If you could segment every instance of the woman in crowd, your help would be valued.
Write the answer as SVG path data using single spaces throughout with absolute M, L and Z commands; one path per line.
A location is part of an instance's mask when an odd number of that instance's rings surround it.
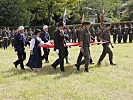
M 31 68 L 30 69 L 34 70 L 32 69 L 34 68 L 42 68 L 42 62 L 41 49 L 40 45 L 44 44 L 45 43 L 41 40 L 40 36 L 41 30 L 37 29 L 35 32 L 35 34 L 31 40 L 30 44 L 30 48 L 31 52 L 30 50 L 30 55 L 29 62 L 28 60 L 27 66 Z M 38 69 L 36 70 L 39 71 Z

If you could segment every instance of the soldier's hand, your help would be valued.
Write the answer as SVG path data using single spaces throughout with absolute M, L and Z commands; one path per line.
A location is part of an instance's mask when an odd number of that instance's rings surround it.
M 82 48 L 79 50 L 82 52 L 84 52 L 84 49 Z

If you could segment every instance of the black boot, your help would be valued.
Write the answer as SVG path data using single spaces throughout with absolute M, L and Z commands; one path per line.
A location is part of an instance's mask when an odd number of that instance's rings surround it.
M 15 68 L 17 68 L 17 64 L 14 62 L 13 62 L 15 66 Z
M 85 67 L 85 72 L 89 72 L 88 67 Z
M 68 60 L 68 56 L 65 57 L 66 61 L 66 64 L 69 64 Z
M 117 65 L 112 62 L 114 61 L 110 61 L 110 65 L 114 66 Z
M 80 66 L 77 64 L 75 64 L 76 67 L 79 72 L 80 70 Z

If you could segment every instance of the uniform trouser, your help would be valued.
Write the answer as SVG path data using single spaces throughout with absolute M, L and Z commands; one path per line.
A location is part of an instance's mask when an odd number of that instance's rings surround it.
M 3 42 L 3 48 L 6 49 L 7 49 L 8 45 L 8 39 L 4 39 Z
M 90 63 L 90 51 L 88 47 L 85 47 L 84 49 L 84 53 L 80 52 L 77 62 L 78 67 L 79 66 L 83 64 L 85 64 L 85 67 L 88 68 L 88 66 Z M 84 58 L 81 62 L 82 57 L 83 55 L 84 57 Z
M 42 59 L 45 59 L 46 63 L 48 61 L 48 57 L 50 52 L 50 49 L 46 48 L 43 48 L 44 54 L 42 57 L 44 58 Z
M 72 42 L 76 43 L 76 38 L 77 40 L 76 36 L 73 36 L 72 38 Z
M 118 35 L 118 43 L 121 43 L 122 37 L 122 35 Z
M 60 70 L 63 71 L 64 71 L 64 61 L 65 55 L 65 51 L 59 50 L 59 57 L 52 65 L 55 69 L 60 63 Z
M 84 56 L 82 52 L 80 51 L 77 61 L 77 65 L 79 61 L 80 63 L 83 57 Z M 93 61 L 91 57 L 91 54 L 90 56 L 90 63 L 94 62 Z M 89 54 L 90 54 L 90 53 L 89 52 Z
M 26 59 L 26 53 L 23 51 L 18 51 L 17 56 L 18 56 L 18 60 L 14 62 L 16 65 L 19 65 L 19 63 L 22 70 L 24 67 L 23 61 Z
M 129 34 L 129 42 L 131 43 L 133 39 L 133 34 Z
M 103 51 L 99 59 L 99 63 L 100 62 L 105 58 L 106 54 L 109 54 L 109 61 L 111 62 L 113 59 L 113 54 L 109 46 L 110 45 L 106 45 L 104 46 L 103 47 Z
M 126 43 L 127 41 L 128 36 L 129 35 L 125 34 L 123 36 L 123 42 Z
M 113 36 L 113 42 L 116 43 L 117 37 L 117 35 L 115 33 Z
M 11 39 L 11 44 L 13 48 L 14 45 L 14 39 Z

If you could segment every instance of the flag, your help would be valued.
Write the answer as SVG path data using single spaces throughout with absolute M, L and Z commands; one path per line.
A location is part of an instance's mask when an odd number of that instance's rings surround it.
M 104 23 L 104 9 L 102 10 L 101 21 L 101 25 L 105 24 Z
M 67 12 L 66 11 L 66 7 L 65 9 L 63 19 L 63 23 L 65 27 L 66 25 L 66 16 Z
M 81 24 L 85 21 L 84 14 L 84 12 L 81 20 Z

